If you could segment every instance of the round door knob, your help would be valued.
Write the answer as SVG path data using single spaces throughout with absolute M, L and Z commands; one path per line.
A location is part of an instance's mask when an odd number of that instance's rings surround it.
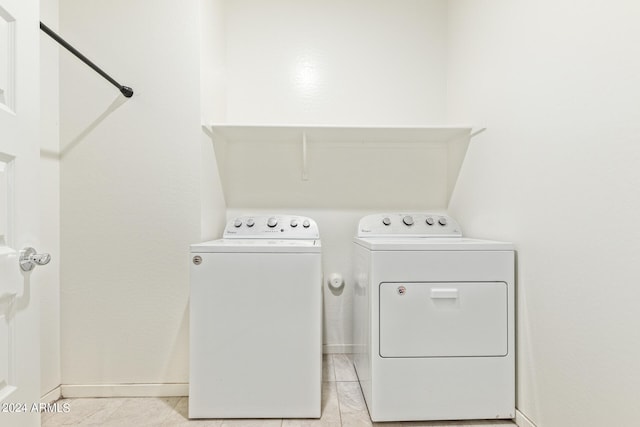
M 268 227 L 273 228 L 276 226 L 277 226 L 278 222 L 276 218 L 274 217 L 270 217 L 267 222 Z
M 253 227 L 255 224 L 255 222 L 253 218 L 251 218 L 247 220 L 246 225 L 249 227 Z
M 427 217 L 425 223 L 426 221 L 426 224 L 430 226 L 434 225 L 435 222 L 433 218 L 431 217 Z
M 382 219 L 382 223 L 386 226 L 389 226 L 391 223 L 391 221 L 389 217 L 386 217 Z
M 447 219 L 445 217 L 441 217 L 440 219 L 439 217 L 438 223 L 442 226 L 446 226 L 447 224 Z
M 413 217 L 406 215 L 403 219 L 403 223 L 408 226 L 410 226 L 414 224 L 414 222 Z
M 241 227 L 242 223 L 243 222 L 239 219 L 236 219 L 234 222 L 234 226 L 237 228 Z
M 303 222 L 303 226 L 304 228 L 308 228 L 310 227 L 310 223 L 309 220 L 304 220 Z
M 294 228 L 298 226 L 298 221 L 296 219 L 292 219 L 290 223 L 290 225 L 293 229 Z

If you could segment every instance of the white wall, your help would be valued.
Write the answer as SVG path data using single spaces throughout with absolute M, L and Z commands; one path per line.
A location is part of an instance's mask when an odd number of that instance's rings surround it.
M 216 108 L 209 122 L 240 124 L 313 124 L 381 126 L 443 125 L 445 112 L 446 66 L 446 0 L 358 0 L 346 2 L 335 0 L 272 0 L 223 0 L 219 9 L 224 15 L 224 32 L 212 35 L 222 46 L 214 51 L 218 66 L 210 76 L 224 102 Z M 442 176 L 442 165 L 415 160 L 431 148 L 398 151 L 367 148 L 353 144 L 326 148 L 319 144 L 310 147 L 310 181 L 285 182 L 290 175 L 299 180 L 299 156 L 295 150 L 283 151 L 294 158 L 283 160 L 282 145 L 275 151 L 272 146 L 231 147 L 227 154 L 246 159 L 242 170 L 226 171 L 228 216 L 265 211 L 308 215 L 319 223 L 323 246 L 323 269 L 326 278 L 332 273 L 341 273 L 347 281 L 344 290 L 336 295 L 324 287 L 324 343 L 326 352 L 352 352 L 351 300 L 353 287 L 351 279 L 351 243 L 359 218 L 373 212 L 413 209 L 446 208 L 446 182 L 433 184 L 425 177 Z M 426 183 L 422 186 L 405 180 L 411 178 L 410 168 L 382 170 L 352 170 L 349 160 L 362 155 L 410 161 L 415 168 L 414 180 Z M 348 188 L 358 189 L 358 180 L 382 181 L 384 190 L 365 199 L 351 197 Z M 348 181 L 335 181 L 330 170 L 348 169 L 338 176 L 350 175 Z M 269 190 L 274 196 L 265 201 L 265 187 L 284 176 Z M 397 184 L 390 196 L 385 198 L 391 183 Z M 253 186 L 250 199 L 244 197 Z M 337 154 L 333 164 L 328 159 Z
M 225 110 L 225 96 L 224 65 L 218 60 L 224 56 L 225 49 L 224 0 L 199 0 L 200 28 L 200 114 L 203 131 L 200 136 L 201 146 L 201 237 L 203 241 L 220 237 L 225 225 L 225 214 L 226 205 L 218 171 L 218 165 L 211 135 L 207 130 L 209 122 L 217 115 Z
M 640 228 L 636 223 L 640 212 L 640 108 L 640 57 L 638 53 L 640 6 L 637 1 L 565 1 L 457 0 L 450 2 L 449 119 L 484 123 L 489 129 L 472 142 L 449 209 L 468 235 L 514 241 L 518 251 L 518 318 L 517 407 L 539 427 L 638 425 L 637 405 L 640 394 L 640 338 L 638 327 Z
M 226 48 L 224 60 L 226 88 L 226 108 L 214 120 L 233 123 L 289 124 L 400 125 L 440 123 L 444 117 L 445 87 L 445 66 L 446 4 L 445 0 L 355 0 L 347 2 L 336 0 L 276 0 L 267 2 L 260 0 L 225 0 Z
M 58 64 L 58 45 L 41 31 L 40 67 L 41 109 L 40 113 L 41 121 L 40 181 L 37 187 L 39 192 L 40 230 L 38 251 L 52 254 L 52 259 L 47 266 L 38 269 L 37 274 L 42 281 L 40 290 L 41 300 L 40 306 L 41 356 L 41 395 L 45 395 L 59 386 L 61 382 L 60 365 L 60 208 L 59 118 Z M 58 30 L 58 0 L 40 0 L 41 21 L 54 31 Z
M 168 383 L 185 384 L 188 380 L 188 244 L 200 241 L 203 227 L 214 234 L 224 215 L 221 199 L 214 182 L 209 183 L 210 201 L 206 209 L 212 217 L 210 224 L 201 225 L 201 159 L 203 144 L 200 117 L 200 4 L 175 0 L 99 0 L 87 1 L 61 0 L 60 5 L 60 31 L 67 40 L 118 80 L 134 89 L 134 98 L 126 99 L 111 85 L 70 55 L 60 56 L 61 142 L 62 291 L 62 372 L 63 394 L 101 394 L 99 390 L 70 386 L 77 385 Z M 121 388 L 108 389 L 106 395 L 124 392 Z M 211 167 L 215 172 L 215 159 L 211 159 Z

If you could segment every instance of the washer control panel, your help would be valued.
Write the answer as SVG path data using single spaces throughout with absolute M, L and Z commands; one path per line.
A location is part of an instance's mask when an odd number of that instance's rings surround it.
M 288 215 L 257 215 L 253 216 L 243 216 L 237 217 L 228 221 L 224 233 L 223 238 L 237 238 L 254 239 L 258 238 L 279 239 L 319 239 L 319 231 L 316 222 L 312 219 L 304 216 Z
M 376 214 L 365 216 L 360 220 L 358 228 L 358 237 L 462 237 L 461 229 L 455 220 L 446 214 L 432 213 L 391 213 L 389 214 Z

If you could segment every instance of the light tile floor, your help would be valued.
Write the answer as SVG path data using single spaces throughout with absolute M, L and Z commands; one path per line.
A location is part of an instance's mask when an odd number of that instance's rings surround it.
M 279 420 L 188 420 L 188 397 L 140 398 L 91 398 L 61 399 L 58 404 L 68 403 L 71 410 L 67 413 L 42 413 L 42 427 L 73 426 L 137 427 L 150 426 L 179 426 L 246 427 L 366 427 L 374 426 L 389 427 L 451 427 L 455 426 L 482 427 L 515 426 L 513 422 L 492 420 L 468 421 L 390 423 L 371 423 L 353 366 L 348 355 L 326 355 L 323 360 L 322 419 L 298 420 L 291 419 Z

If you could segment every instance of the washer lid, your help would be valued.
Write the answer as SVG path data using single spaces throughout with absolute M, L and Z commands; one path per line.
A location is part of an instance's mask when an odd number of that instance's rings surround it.
M 424 237 L 384 238 L 380 237 L 370 238 L 363 238 L 355 237 L 354 243 L 373 251 L 461 251 L 465 250 L 469 251 L 490 250 L 514 250 L 513 243 L 494 241 L 465 238 L 457 237 L 459 238 L 448 237 L 444 238 Z
M 321 253 L 321 241 L 316 239 L 310 240 L 274 239 L 265 239 L 263 238 L 257 239 L 225 238 L 191 245 L 190 249 L 192 253 Z

